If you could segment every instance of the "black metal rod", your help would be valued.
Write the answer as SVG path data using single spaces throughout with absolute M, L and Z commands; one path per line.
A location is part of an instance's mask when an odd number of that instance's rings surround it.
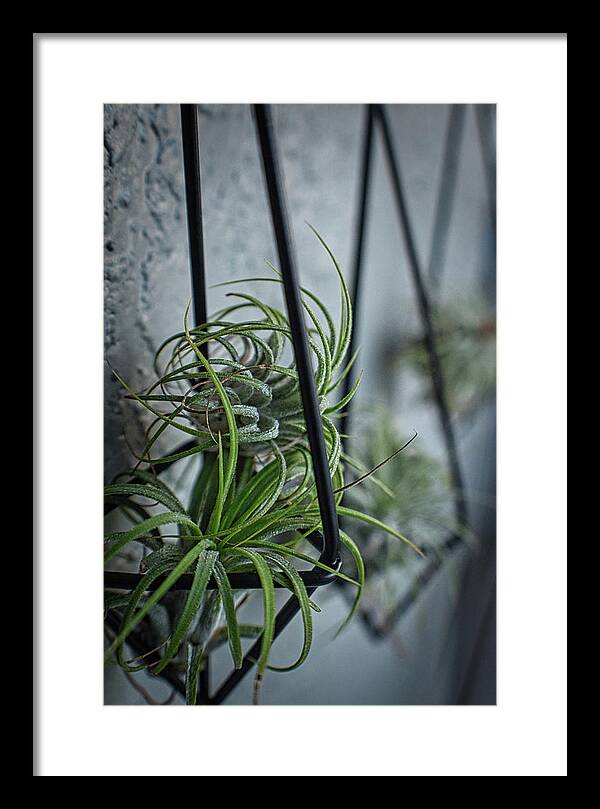
M 143 574 L 118 571 L 104 571 L 104 587 L 108 589 L 127 590 L 134 589 L 143 578 Z M 337 579 L 336 574 L 316 568 L 318 569 L 307 571 L 300 571 L 299 575 L 307 587 L 319 587 L 331 583 Z M 233 590 L 263 589 L 260 581 L 254 573 L 231 573 L 227 577 Z M 183 574 L 170 589 L 186 591 L 191 589 L 193 582 L 193 574 Z M 159 577 L 150 583 L 146 591 L 153 592 L 161 585 L 165 577 Z M 217 585 L 212 578 L 207 585 L 207 589 L 216 589 Z M 274 583 L 275 588 L 287 589 L 284 584 Z
M 278 252 L 298 374 L 306 427 L 312 461 L 324 540 L 322 561 L 329 565 L 336 563 L 339 555 L 339 528 L 314 376 L 306 331 L 298 277 L 293 254 L 292 243 L 285 202 L 284 187 L 280 169 L 269 105 L 256 104 L 254 108 L 255 122 L 262 159 L 274 233 Z
M 260 654 L 261 644 L 260 637 L 253 645 L 244 657 L 241 668 L 233 671 L 230 675 L 218 689 L 209 701 L 214 704 L 221 704 L 255 664 Z M 299 611 L 299 604 L 296 596 L 291 596 L 285 603 L 278 613 L 276 617 L 274 629 L 274 639 L 277 638 Z M 315 588 L 309 588 L 307 591 L 309 598 L 314 593 Z
M 361 287 L 363 259 L 368 209 L 368 202 L 372 159 L 373 105 L 367 105 L 365 111 L 364 130 L 362 146 L 359 197 L 359 204 L 357 213 L 356 238 L 354 253 L 351 294 L 351 299 L 353 314 L 353 328 L 351 334 L 348 353 L 349 360 L 353 355 L 356 347 L 359 295 Z M 354 366 L 344 380 L 341 398 L 347 396 L 351 389 L 356 377 Z M 350 425 L 351 402 L 345 407 L 346 411 L 340 423 L 340 433 L 345 434 L 349 433 Z M 341 439 L 345 447 L 347 439 Z
M 197 704 L 210 704 L 211 700 L 210 693 L 210 655 L 206 654 L 204 658 L 203 664 L 199 674 L 198 681 Z
M 254 105 L 255 124 L 261 152 L 274 232 L 276 240 L 299 380 L 306 426 L 314 472 L 323 533 L 323 549 L 319 560 L 338 570 L 340 565 L 339 552 L 339 529 L 324 438 L 306 332 L 298 277 L 293 257 L 291 235 L 287 218 L 283 185 L 276 148 L 269 105 Z M 254 665 L 260 653 L 261 641 L 259 638 L 244 657 L 241 668 L 233 671 L 209 701 L 215 704 L 221 704 Z M 298 599 L 292 595 L 275 617 L 274 638 L 278 636 L 300 610 Z M 315 587 L 308 587 L 308 594 L 312 595 Z
M 446 558 L 464 544 L 460 534 L 450 533 L 446 539 L 437 550 L 436 555 L 429 557 L 413 582 L 411 587 L 386 615 L 382 625 L 377 625 L 375 634 L 384 638 L 402 616 L 408 611 L 436 574 L 441 568 Z
M 154 651 L 148 654 L 148 650 L 140 641 L 135 633 L 131 633 L 127 638 L 125 642 L 139 656 L 143 655 L 146 662 L 150 665 L 159 663 L 161 659 L 161 655 L 158 651 Z M 171 685 L 181 696 L 185 697 L 185 684 L 179 676 L 174 670 L 172 666 L 168 665 L 160 674 L 159 676 Z M 122 617 L 116 614 L 114 610 L 109 610 L 106 617 L 106 623 L 113 631 L 117 635 L 121 629 Z
M 353 323 L 348 352 L 348 359 L 354 355 L 359 331 L 359 309 L 365 241 L 368 215 L 368 205 L 370 194 L 370 181 L 372 164 L 374 109 L 372 104 L 365 105 L 361 154 L 360 159 L 359 191 L 355 230 L 356 238 L 354 249 L 350 292 L 353 315 Z M 346 405 L 340 424 L 340 432 L 344 435 L 349 434 L 351 429 L 351 416 L 355 401 L 354 399 Z M 358 613 L 368 632 L 380 637 L 378 628 L 367 611 L 362 607 Z M 348 395 L 356 378 L 356 370 L 354 366 L 344 380 L 341 399 Z M 345 596 L 348 591 L 347 583 L 339 578 L 335 583 Z M 348 439 L 342 436 L 342 445 L 345 450 Z
M 207 322 L 206 288 L 203 231 L 201 187 L 201 174 L 197 109 L 195 104 L 180 104 L 185 189 L 188 231 L 195 326 L 200 326 Z
M 401 225 L 401 230 L 408 258 L 408 264 L 415 291 L 419 311 L 424 331 L 424 342 L 427 353 L 432 382 L 433 392 L 446 449 L 455 497 L 456 520 L 459 526 L 464 526 L 467 521 L 467 509 L 464 491 L 464 484 L 457 446 L 446 397 L 443 375 L 435 337 L 431 307 L 417 250 L 412 226 L 406 202 L 402 179 L 385 110 L 382 105 L 375 105 L 376 118 L 383 136 L 384 148 L 391 177 L 394 196 Z
M 438 192 L 429 263 L 429 279 L 432 291 L 437 293 L 440 289 L 443 270 L 445 263 L 447 243 L 455 197 L 460 161 L 460 150 L 462 144 L 466 109 L 465 105 L 456 104 L 450 105 Z
M 496 160 L 493 134 L 494 130 L 493 105 L 477 104 L 474 108 L 486 186 L 489 216 L 495 245 L 496 241 Z
M 109 589 L 130 590 L 137 586 L 143 578 L 143 574 L 125 572 L 121 571 L 104 571 L 104 586 Z M 331 583 L 338 578 L 336 574 L 319 568 L 315 568 L 309 571 L 300 571 L 300 576 L 307 587 L 320 587 Z M 261 589 L 262 585 L 257 575 L 253 573 L 229 573 L 228 577 L 231 587 L 236 590 Z M 171 590 L 190 590 L 193 583 L 194 574 L 183 574 L 172 586 Z M 314 532 L 311 538 L 311 542 L 318 547 L 324 548 L 324 540 L 321 532 Z M 149 584 L 147 592 L 155 591 L 163 581 L 165 577 L 159 577 Z M 216 584 L 212 577 L 208 584 L 208 589 L 216 589 Z M 339 559 L 334 562 L 332 569 L 339 570 Z M 275 582 L 275 587 L 286 589 L 284 585 Z M 324 551 L 322 550 L 320 562 L 322 559 Z

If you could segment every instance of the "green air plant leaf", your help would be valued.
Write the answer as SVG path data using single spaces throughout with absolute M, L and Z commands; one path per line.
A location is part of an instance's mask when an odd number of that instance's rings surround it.
M 228 634 L 228 640 L 232 658 L 235 669 L 241 668 L 243 656 L 241 642 L 240 627 L 237 618 L 233 591 L 230 585 L 226 570 L 220 561 L 215 562 L 213 573 L 223 605 L 224 609 Z
M 197 701 L 198 683 L 200 672 L 205 662 L 204 651 L 203 646 L 194 646 L 190 645 L 188 652 L 188 663 L 186 671 L 185 689 L 186 697 L 186 703 L 189 705 L 195 705 Z
M 343 531 L 340 538 L 356 569 L 356 579 L 325 564 L 299 548 L 308 536 L 322 529 L 298 375 L 293 358 L 292 332 L 286 314 L 245 290 L 229 296 L 232 302 L 206 323 L 190 328 L 186 309 L 182 330 L 162 343 L 155 358 L 156 379 L 143 391 L 136 391 L 114 370 L 128 398 L 136 402 L 150 423 L 133 469 L 118 476 L 106 489 L 106 500 L 129 525 L 115 525 L 105 538 L 105 560 L 124 565 L 138 555 L 141 580 L 131 593 L 109 596 L 105 608 L 120 611 L 120 627 L 106 654 L 130 673 L 147 667 L 157 675 L 168 667 L 186 670 L 186 701 L 193 705 L 198 701 L 198 680 L 209 651 L 227 640 L 235 669 L 243 663 L 242 638 L 261 637 L 256 691 L 266 668 L 287 672 L 306 662 L 312 643 L 312 612 L 320 609 L 311 601 L 299 571 L 304 564 L 328 572 L 358 588 L 348 621 L 357 609 L 365 579 L 360 547 Z M 300 288 L 337 514 L 400 540 L 401 553 L 419 552 L 397 524 L 387 525 L 379 512 L 341 505 L 347 488 L 362 489 L 363 481 L 381 495 L 390 491 L 385 481 L 371 477 L 372 469 L 343 453 L 335 420 L 352 399 L 360 383 L 360 374 L 345 398 L 327 401 L 356 359 L 356 354 L 346 362 L 352 327 L 352 311 L 347 283 L 331 251 L 316 231 L 333 264 L 341 294 L 341 320 L 336 324 L 326 305 L 310 289 Z M 304 635 L 298 658 L 286 667 L 269 666 L 269 658 L 275 630 L 275 584 L 286 588 L 298 600 Z M 259 628 L 242 619 L 245 596 L 232 590 L 229 575 L 238 572 L 256 573 L 263 596 L 263 623 Z M 155 476 L 166 462 L 188 465 L 195 477 L 186 491 L 172 490 Z M 142 626 L 160 660 L 142 655 L 127 663 L 122 650 L 132 632 L 139 632 Z M 173 589 L 183 574 L 193 574 L 189 591 Z M 160 622 L 154 620 L 159 606 L 168 619 L 168 631 L 156 629 Z M 197 443 L 184 449 L 172 448 L 181 434 Z M 276 268 L 272 277 L 253 279 L 259 283 L 282 284 Z M 360 472 L 360 480 L 344 481 L 347 469 Z
M 188 595 L 184 608 L 178 620 L 167 648 L 160 662 L 154 669 L 155 675 L 161 672 L 178 651 L 194 618 L 198 611 L 219 554 L 214 550 L 210 550 L 209 543 L 201 542 L 199 546 L 204 546 L 197 560 L 193 583 Z
M 281 569 L 290 582 L 292 591 L 298 600 L 304 629 L 304 640 L 302 649 L 299 658 L 293 663 L 284 667 L 268 666 L 272 670 L 283 672 L 293 670 L 299 667 L 306 659 L 310 650 L 312 639 L 312 619 L 310 601 L 306 588 L 296 568 L 287 561 L 284 557 L 277 553 L 264 552 L 263 555 L 267 562 L 274 563 L 277 567 Z

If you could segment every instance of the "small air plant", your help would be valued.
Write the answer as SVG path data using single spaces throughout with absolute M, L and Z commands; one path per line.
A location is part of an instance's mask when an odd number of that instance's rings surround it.
M 443 541 L 451 532 L 460 534 L 465 528 L 457 526 L 452 514 L 452 491 L 447 471 L 441 462 L 417 448 L 416 434 L 407 439 L 382 405 L 374 404 L 369 407 L 362 407 L 359 416 L 361 430 L 353 450 L 360 463 L 356 466 L 359 472 L 375 466 L 378 458 L 387 457 L 399 446 L 407 448 L 370 478 L 370 485 L 352 488 L 348 493 L 348 501 L 353 509 L 376 514 L 387 526 L 400 527 L 410 535 L 419 537 L 419 545 L 429 558 L 443 553 Z M 401 591 L 410 586 L 414 576 L 421 568 L 419 560 L 398 552 L 397 544 L 389 542 L 387 532 L 376 529 L 363 530 L 365 524 L 358 524 L 354 530 L 354 539 L 359 547 L 368 573 L 364 593 L 364 608 L 377 619 L 378 625 L 385 626 Z
M 289 322 L 282 312 L 245 293 L 232 293 L 235 302 L 206 323 L 190 329 L 186 312 L 182 331 L 165 341 L 156 355 L 157 380 L 142 392 L 136 392 L 115 372 L 129 397 L 151 414 L 152 420 L 136 467 L 106 487 L 105 496 L 132 524 L 126 529 L 105 536 L 105 562 L 126 553 L 134 542 L 142 547 L 141 582 L 130 594 L 110 593 L 107 606 L 121 609 L 120 626 L 106 654 L 129 673 L 145 669 L 158 674 L 170 665 L 186 669 L 187 704 L 196 704 L 199 673 L 209 650 L 226 639 L 235 668 L 242 665 L 242 636 L 262 637 L 255 693 L 269 662 L 275 619 L 275 582 L 284 585 L 298 598 L 305 634 L 298 659 L 278 671 L 289 671 L 303 664 L 311 648 L 313 605 L 296 565 L 306 562 L 333 573 L 358 589 L 347 621 L 357 609 L 364 583 L 364 563 L 357 545 L 345 530 L 340 532 L 341 542 L 355 565 L 356 578 L 335 571 L 312 557 L 306 538 L 322 527 L 301 404 L 298 374 L 293 363 L 281 359 L 293 340 Z M 341 318 L 337 327 L 324 304 L 310 290 L 302 289 L 326 446 L 338 515 L 387 533 L 417 553 L 421 551 L 395 527 L 385 525 L 378 517 L 343 505 L 346 465 L 335 420 L 356 392 L 360 377 L 347 396 L 334 403 L 328 402 L 355 359 L 345 362 L 353 323 L 349 291 L 335 258 L 321 237 L 316 233 L 332 260 L 341 289 Z M 230 585 L 229 572 L 256 571 L 262 585 L 263 619 L 261 627 L 247 627 L 238 620 L 239 603 Z M 187 498 L 181 498 L 155 475 L 161 464 L 200 455 L 203 461 Z M 152 625 L 160 660 L 150 665 L 144 657 L 131 662 L 124 659 L 124 643 L 141 624 Z M 165 431 L 182 433 L 196 442 L 191 448 L 154 458 L 153 449 Z M 187 593 L 172 588 L 184 573 L 193 573 L 193 584 Z M 281 282 L 278 275 L 244 281 Z M 157 588 L 150 594 L 147 587 L 160 578 Z M 207 589 L 212 578 L 217 589 Z
M 445 392 L 451 412 L 459 416 L 468 414 L 484 399 L 495 390 L 496 378 L 495 365 L 496 337 L 496 323 L 481 299 L 470 298 L 458 304 L 437 307 L 433 314 L 434 331 L 444 379 Z M 426 348 L 422 339 L 412 339 L 404 344 L 396 354 L 398 361 L 409 364 L 426 382 L 426 396 L 431 395 L 430 381 L 431 375 Z

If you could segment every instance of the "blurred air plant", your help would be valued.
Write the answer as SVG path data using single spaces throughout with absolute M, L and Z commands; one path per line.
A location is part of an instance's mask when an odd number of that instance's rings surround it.
M 353 443 L 353 453 L 360 461 L 359 470 L 375 467 L 378 458 L 387 457 L 399 446 L 407 448 L 371 476 L 367 485 L 350 489 L 348 493 L 348 503 L 354 509 L 376 514 L 387 526 L 398 527 L 418 540 L 419 547 L 429 558 L 445 556 L 444 542 L 450 534 L 464 535 L 467 527 L 457 525 L 453 513 L 453 494 L 446 465 L 419 449 L 415 434 L 409 438 L 401 432 L 385 407 L 379 403 L 359 409 L 355 418 L 360 426 Z M 386 533 L 376 528 L 365 529 L 364 524 L 358 524 L 352 533 L 364 559 L 367 574 L 363 597 L 363 606 L 378 627 L 385 627 L 401 594 L 409 588 L 422 569 L 423 560 L 398 552 L 398 547 L 388 541 Z
M 457 416 L 468 415 L 486 398 L 494 392 L 496 384 L 496 323 L 482 299 L 471 297 L 458 303 L 441 306 L 433 310 L 434 333 L 444 381 L 445 393 L 451 413 Z M 386 351 L 386 364 L 390 370 L 399 365 L 412 367 L 423 380 L 426 398 L 431 396 L 431 371 L 426 347 L 422 338 L 412 337 L 388 347 Z

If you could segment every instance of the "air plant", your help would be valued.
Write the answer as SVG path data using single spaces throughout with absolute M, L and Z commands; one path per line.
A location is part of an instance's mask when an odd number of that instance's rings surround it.
M 322 527 L 300 396 L 299 378 L 293 362 L 282 359 L 292 343 L 292 333 L 286 315 L 246 293 L 230 293 L 235 302 L 205 323 L 190 329 L 186 310 L 182 331 L 166 340 L 156 355 L 156 381 L 139 393 L 114 371 L 129 396 L 152 416 L 136 467 L 107 485 L 104 496 L 130 521 L 130 527 L 105 536 L 105 559 L 107 563 L 129 550 L 134 542 L 144 550 L 140 565 L 143 578 L 131 593 L 109 593 L 108 608 L 121 608 L 120 626 L 106 654 L 128 672 L 148 669 L 157 675 L 170 665 L 185 668 L 188 704 L 196 704 L 199 674 L 207 653 L 218 642 L 227 640 L 235 668 L 242 665 L 242 636 L 261 636 L 255 693 L 269 662 L 275 619 L 275 582 L 288 588 L 298 599 L 305 633 L 298 659 L 278 671 L 294 670 L 306 660 L 312 641 L 312 611 L 316 610 L 296 567 L 305 562 L 335 574 L 358 589 L 347 622 L 357 609 L 364 583 L 364 565 L 360 550 L 346 531 L 340 531 L 340 539 L 356 569 L 355 579 L 314 559 L 305 540 Z M 352 327 L 352 311 L 348 289 L 339 266 L 325 242 L 316 234 L 333 262 L 341 290 L 341 316 L 338 326 L 316 294 L 302 288 L 324 435 L 338 515 L 349 521 L 377 528 L 419 553 L 419 549 L 399 531 L 371 514 L 341 505 L 346 490 L 345 471 L 350 460 L 342 457 L 340 436 L 334 421 L 355 393 L 360 377 L 346 397 L 329 402 L 355 358 L 346 359 Z M 247 627 L 238 620 L 238 605 L 227 574 L 254 570 L 260 579 L 263 598 L 262 626 Z M 181 498 L 156 476 L 161 464 L 201 455 L 202 463 L 187 498 Z M 142 623 L 154 622 L 160 661 L 150 664 L 145 657 L 127 662 L 123 644 Z M 153 455 L 159 437 L 176 431 L 194 439 L 193 447 L 163 455 Z M 172 590 L 179 577 L 193 572 L 193 582 L 188 592 Z M 272 277 L 246 279 L 242 282 L 280 283 L 276 270 Z M 157 588 L 149 594 L 148 586 L 159 579 Z M 207 589 L 212 579 L 217 589 Z
M 434 332 L 443 374 L 446 395 L 451 412 L 457 415 L 467 414 L 482 400 L 494 391 L 496 382 L 495 363 L 496 344 L 495 340 L 496 326 L 494 317 L 490 315 L 481 299 L 470 298 L 458 304 L 435 307 L 433 314 Z M 430 395 L 431 375 L 426 347 L 422 339 L 418 338 L 406 342 L 397 354 L 398 360 L 414 368 L 421 377 L 426 380 L 426 396 Z
M 348 502 L 354 509 L 376 514 L 387 526 L 401 527 L 408 535 L 419 537 L 419 546 L 430 558 L 444 553 L 444 541 L 450 533 L 462 534 L 466 527 L 456 525 L 452 510 L 452 490 L 445 465 L 418 448 L 415 433 L 411 438 L 404 435 L 383 405 L 371 404 L 369 408 L 363 407 L 358 415 L 361 426 L 353 451 L 361 463 L 355 465 L 359 472 L 376 466 L 378 458 L 387 457 L 400 445 L 407 450 L 398 454 L 370 478 L 370 485 L 352 488 L 348 493 Z M 364 594 L 364 608 L 377 617 L 377 623 L 382 626 L 386 625 L 388 615 L 392 613 L 400 592 L 408 586 L 421 567 L 419 560 L 400 552 L 397 545 L 389 542 L 387 532 L 376 529 L 363 530 L 365 524 L 357 524 L 353 533 L 368 572 Z

